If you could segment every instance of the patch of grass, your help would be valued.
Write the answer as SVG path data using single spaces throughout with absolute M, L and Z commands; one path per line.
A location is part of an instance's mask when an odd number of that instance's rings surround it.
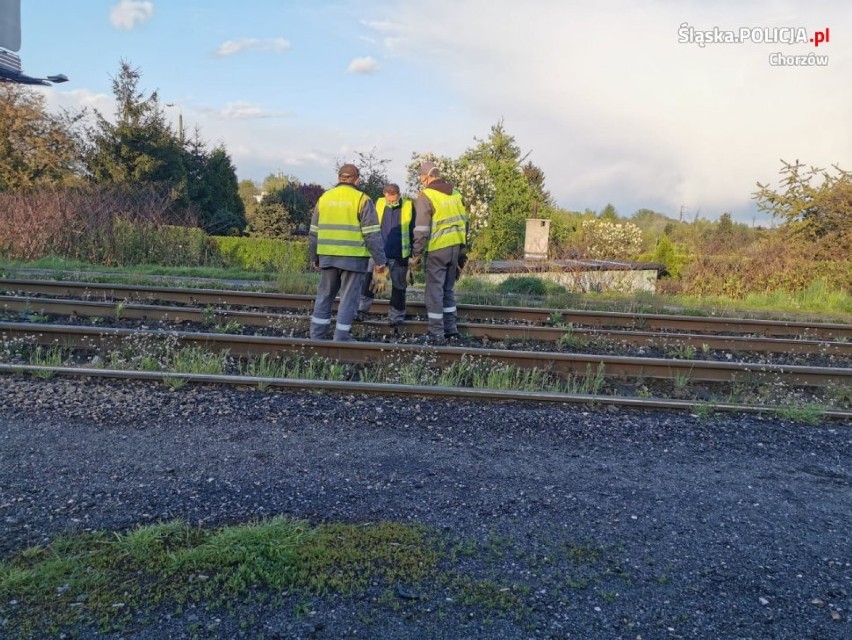
M 277 290 L 283 293 L 307 295 L 315 295 L 319 282 L 319 274 L 314 272 L 304 273 L 299 272 L 285 271 L 277 274 L 275 280 Z
M 847 409 L 852 408 L 852 385 L 833 384 L 828 386 L 826 390 L 827 396 L 836 407 L 840 409 Z
M 564 544 L 562 551 L 566 557 L 576 563 L 581 564 L 592 565 L 598 563 L 602 558 L 604 554 L 604 549 L 598 546 L 586 543 L 569 542 Z
M 204 601 L 221 607 L 235 598 L 249 597 L 259 589 L 278 593 L 289 591 L 304 594 L 353 593 L 364 590 L 375 582 L 393 584 L 400 580 L 413 585 L 434 571 L 437 556 L 422 527 L 386 522 L 367 525 L 326 524 L 313 528 L 304 523 L 279 517 L 259 523 L 206 530 L 177 521 L 134 529 L 121 535 L 103 531 L 61 537 L 47 547 L 33 547 L 0 564 L 0 600 L 19 602 L 10 612 L 10 632 L 41 637 L 57 635 L 54 630 L 76 624 L 93 625 L 105 632 L 121 630 L 135 612 L 144 612 L 160 605 Z
M 459 303 L 504 306 L 518 305 L 558 309 L 576 309 L 618 311 L 635 314 L 642 313 L 681 314 L 713 317 L 719 316 L 758 317 L 786 320 L 849 322 L 852 317 L 852 296 L 846 292 L 830 290 L 823 281 L 814 283 L 806 290 L 797 294 L 782 292 L 748 296 L 742 299 L 719 296 L 687 296 L 665 295 L 641 291 L 631 293 L 605 292 L 574 293 L 550 289 L 547 282 L 542 293 L 541 286 L 533 285 L 535 295 L 523 294 L 523 283 L 503 286 L 512 292 L 500 291 L 499 286 L 473 277 L 466 277 L 458 282 L 457 290 Z M 830 318 L 820 317 L 815 314 L 828 314 Z
M 50 323 L 50 317 L 46 314 L 38 312 L 33 312 L 31 313 L 26 313 L 25 316 L 28 322 L 37 323 Z
M 519 617 L 524 614 L 526 608 L 520 594 L 507 585 L 496 582 L 490 579 L 484 579 L 476 580 L 466 576 L 461 576 L 451 584 L 452 589 L 458 592 L 461 603 L 467 606 L 474 606 Z
M 93 274 L 108 274 L 138 278 L 141 275 L 240 280 L 274 280 L 275 274 L 270 271 L 254 271 L 236 268 L 212 267 L 174 267 L 152 264 L 142 264 L 119 267 L 95 264 L 49 256 L 38 260 L 29 262 L 0 260 L 0 268 L 9 269 L 35 269 L 52 270 L 54 279 L 60 280 L 65 277 L 62 272 L 75 271 L 84 276 L 87 272 Z
M 822 420 L 823 413 L 825 409 L 824 405 L 814 404 L 806 404 L 799 406 L 792 406 L 780 407 L 776 409 L 776 413 L 779 417 L 793 421 L 798 423 L 812 425 L 819 424 Z
M 704 402 L 696 405 L 694 409 L 694 415 L 696 416 L 700 423 L 707 423 L 716 411 L 716 403 Z
M 173 372 L 177 372 L 197 374 L 218 375 L 224 373 L 224 360 L 227 356 L 227 352 L 211 352 L 195 346 L 190 346 L 179 350 L 174 356 L 173 362 L 171 363 Z
M 284 377 L 282 374 L 283 368 L 280 358 L 275 358 L 266 353 L 262 353 L 259 357 L 251 358 L 242 368 L 243 374 L 251 377 L 268 378 L 275 378 Z M 259 382 L 257 387 L 261 390 L 267 389 L 269 385 L 263 382 Z
M 160 364 L 158 360 L 151 355 L 143 355 L 140 359 L 138 363 L 138 369 L 142 371 L 154 372 L 160 370 Z
M 284 377 L 299 379 L 342 381 L 348 379 L 350 367 L 343 363 L 319 356 L 313 356 L 309 358 L 301 357 L 290 358 L 284 362 Z
M 243 326 L 239 322 L 235 320 L 229 320 L 223 324 L 217 324 L 214 328 L 214 332 L 224 334 L 238 334 L 242 333 Z
M 694 346 L 687 344 L 681 344 L 679 345 L 675 345 L 670 347 L 665 350 L 667 356 L 671 358 L 693 360 L 696 354 L 696 349 Z
M 540 278 L 525 276 L 510 277 L 498 284 L 497 289 L 499 293 L 543 296 L 547 294 L 547 288 L 544 281 Z
M 672 379 L 673 384 L 675 389 L 680 392 L 684 390 L 689 384 L 690 380 L 690 376 L 687 374 L 675 374 Z
M 571 392 L 586 395 L 598 395 L 605 382 L 605 365 L 600 362 L 596 370 L 592 372 L 591 364 L 587 365 L 586 374 L 584 378 L 573 378 L 571 381 Z
M 11 638 L 74 636 L 80 633 L 125 633 L 131 628 L 143 631 L 152 612 L 167 610 L 178 616 L 192 609 L 240 611 L 246 604 L 266 603 L 297 618 L 313 615 L 319 604 L 346 601 L 371 602 L 369 610 L 355 614 L 368 626 L 375 615 L 400 615 L 409 620 L 436 616 L 442 620 L 451 606 L 453 614 L 487 623 L 498 617 L 522 622 L 546 598 L 546 606 L 567 604 L 565 590 L 591 588 L 604 602 L 612 602 L 633 585 L 612 548 L 565 538 L 562 530 L 524 535 L 524 543 L 491 530 L 480 537 L 459 537 L 411 523 L 379 522 L 364 524 L 327 523 L 313 527 L 302 521 L 278 517 L 246 524 L 208 528 L 190 526 L 180 520 L 135 528 L 126 532 L 79 532 L 59 537 L 49 545 L 28 548 L 0 562 L 0 599 L 5 633 Z M 215 630 L 199 622 L 195 631 L 200 637 Z M 243 629 L 251 628 L 252 614 L 240 621 Z M 653 576 L 641 589 L 656 585 Z
M 202 316 L 202 322 L 204 325 L 211 326 L 215 324 L 216 318 L 216 308 L 212 305 L 208 304 L 203 308 L 201 312 Z
M 185 378 L 179 376 L 169 375 L 167 374 L 163 376 L 163 382 L 168 389 L 175 391 L 183 388 L 186 386 L 187 382 Z
M 67 355 L 63 348 L 56 346 L 45 348 L 38 346 L 30 352 L 28 359 L 28 364 L 35 366 L 52 367 L 61 367 Z M 54 373 L 47 369 L 38 369 L 32 373 L 36 377 L 44 379 L 48 379 L 53 377 Z
M 613 603 L 618 595 L 616 591 L 612 590 L 604 591 L 598 593 L 602 600 L 608 603 Z
M 565 347 L 578 348 L 582 348 L 589 345 L 589 340 L 585 337 L 578 335 L 574 332 L 574 328 L 573 323 L 569 323 L 566 327 L 564 332 L 560 337 L 557 344 L 560 349 Z

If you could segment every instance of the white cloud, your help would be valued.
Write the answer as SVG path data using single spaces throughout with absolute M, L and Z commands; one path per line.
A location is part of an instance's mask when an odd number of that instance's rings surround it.
M 372 57 L 368 56 L 366 57 L 359 57 L 352 60 L 348 66 L 347 70 L 349 73 L 360 74 L 369 74 L 378 70 L 378 64 Z
M 236 101 L 227 104 L 219 113 L 222 117 L 229 119 L 252 119 L 281 117 L 289 115 L 283 112 L 267 111 L 257 105 L 244 101 Z
M 465 133 L 464 142 L 487 135 L 489 127 L 503 117 L 507 131 L 545 172 L 549 189 L 563 206 L 600 208 L 611 200 L 623 214 L 645 205 L 676 213 L 682 205 L 714 217 L 727 208 L 749 209 L 756 180 L 776 180 L 780 157 L 824 166 L 852 154 L 852 138 L 837 133 L 848 130 L 848 115 L 843 107 L 852 101 L 849 49 L 833 43 L 815 52 L 831 56 L 828 67 L 778 68 L 768 64 L 768 55 L 778 50 L 804 55 L 815 51 L 812 44 L 735 44 L 699 46 L 678 43 L 678 26 L 685 22 L 698 29 L 754 27 L 831 27 L 832 35 L 852 27 L 848 3 L 832 0 L 816 3 L 777 0 L 769 7 L 761 3 L 675 3 L 659 0 L 637 3 L 618 0 L 595 4 L 549 0 L 515 2 L 433 0 L 430 13 L 453 16 L 454 30 L 439 21 L 423 21 L 419 9 L 402 0 L 382 10 L 395 16 L 395 27 L 406 46 L 401 48 L 396 40 L 385 45 L 415 62 L 428 60 L 421 70 L 424 83 L 440 89 L 454 109 L 465 109 L 481 129 Z M 386 24 L 364 22 L 384 35 L 392 32 Z
M 381 36 L 381 42 L 390 54 L 395 54 L 399 52 L 403 49 L 414 52 L 415 48 L 407 46 L 409 42 L 408 35 L 413 27 L 400 22 L 368 20 L 362 20 L 361 23 L 369 29 L 376 32 Z M 376 43 L 377 39 L 373 37 L 361 36 L 362 39 L 372 43 Z
M 78 111 L 84 108 L 96 109 L 106 117 L 111 118 L 115 108 L 115 101 L 112 95 L 101 93 L 96 93 L 83 89 L 78 89 L 67 91 L 63 91 L 53 87 L 40 87 L 39 90 L 44 94 L 48 111 L 55 113 L 62 109 L 73 111 Z
M 118 29 L 131 30 L 150 19 L 153 14 L 154 8 L 153 2 L 145 0 L 121 0 L 118 4 L 113 6 L 110 10 L 109 19 L 111 24 Z
M 384 33 L 397 31 L 401 29 L 403 25 L 389 21 L 362 20 L 361 23 L 371 29 Z
M 291 45 L 289 41 L 283 38 L 245 38 L 241 39 L 231 40 L 226 41 L 219 46 L 214 53 L 217 57 L 225 57 L 251 49 L 267 52 L 282 53 L 290 49 Z

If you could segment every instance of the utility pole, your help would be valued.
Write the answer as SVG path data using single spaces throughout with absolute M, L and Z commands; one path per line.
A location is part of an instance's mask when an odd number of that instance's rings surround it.
M 179 141 L 182 147 L 184 143 L 184 131 L 182 111 L 181 107 L 175 103 L 165 103 L 165 107 L 177 107 L 179 111 L 178 126 Z

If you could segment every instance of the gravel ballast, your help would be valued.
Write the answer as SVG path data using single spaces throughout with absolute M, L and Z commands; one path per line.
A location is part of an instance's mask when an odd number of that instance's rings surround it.
M 399 521 L 423 524 L 470 549 L 458 567 L 520 593 L 517 610 L 493 610 L 428 589 L 417 599 L 381 597 L 382 588 L 354 596 L 311 597 L 309 607 L 284 597 L 276 604 L 244 603 L 227 610 L 188 607 L 181 616 L 164 611 L 119 634 L 99 634 L 96 629 L 76 629 L 79 638 L 156 638 L 223 637 L 276 638 L 703 638 L 844 639 L 852 636 L 852 427 L 836 423 L 807 427 L 774 417 L 719 414 L 707 418 L 681 413 L 567 405 L 514 404 L 198 387 L 171 391 L 161 384 L 0 377 L 0 550 L 3 558 L 32 545 L 49 543 L 59 533 L 87 529 L 121 530 L 175 518 L 207 526 L 241 523 L 282 514 L 315 523 Z M 14 603 L 0 601 L 0 637 L 8 632 Z M 592 550 L 580 565 L 558 551 L 567 548 Z

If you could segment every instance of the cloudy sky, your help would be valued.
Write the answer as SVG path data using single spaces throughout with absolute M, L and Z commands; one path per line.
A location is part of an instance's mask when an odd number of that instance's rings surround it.
M 267 174 L 280 172 L 325 185 L 332 184 L 334 163 L 374 149 L 377 157 L 390 159 L 389 178 L 404 184 L 404 166 L 414 151 L 458 156 L 499 121 L 546 174 L 547 186 L 562 208 L 599 210 L 610 201 L 623 216 L 645 206 L 674 216 L 716 218 L 726 210 L 743 222 L 761 221 L 751 197 L 757 181 L 777 183 L 781 159 L 852 170 L 852 4 L 846 0 L 701 1 L 650 0 L 583 2 L 571 0 L 245 0 L 83 0 L 66 9 L 49 0 L 22 1 L 22 66 L 29 75 L 67 74 L 71 82 L 46 89 L 50 105 L 91 106 L 112 114 L 110 83 L 122 58 L 141 69 L 145 90 L 158 90 L 171 118 L 201 128 L 204 139 L 225 144 L 241 177 L 260 181 Z M 728 31 L 748 42 L 697 42 L 702 39 L 726 39 Z M 776 65 L 780 61 L 821 62 L 809 66 Z

